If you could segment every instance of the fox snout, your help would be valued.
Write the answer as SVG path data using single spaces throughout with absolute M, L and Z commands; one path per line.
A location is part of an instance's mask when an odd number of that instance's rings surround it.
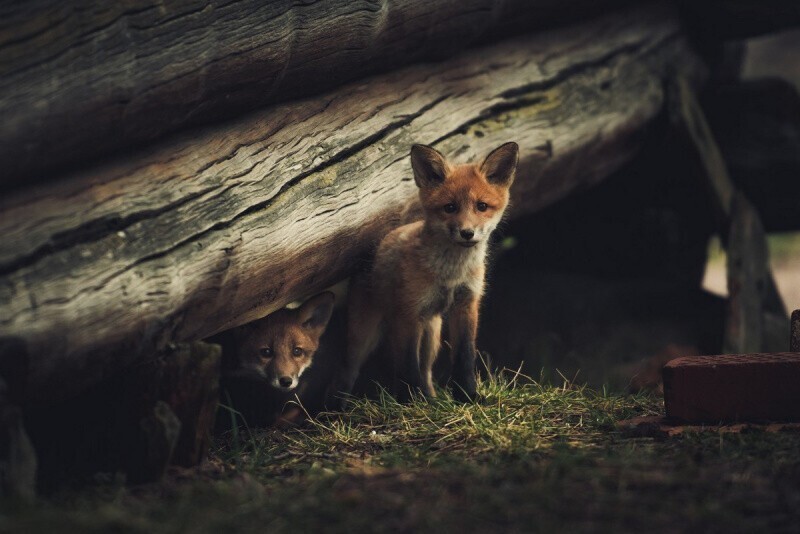
M 245 363 L 242 367 L 241 374 L 248 375 L 253 378 L 266 381 L 272 387 L 278 390 L 287 392 L 293 390 L 299 385 L 300 377 L 305 370 L 310 364 L 310 360 L 295 366 L 295 362 L 290 362 L 287 366 L 293 369 L 280 369 L 277 361 L 265 361 L 259 358 L 259 361 L 253 361 Z
M 296 376 L 284 375 L 282 376 L 277 376 L 273 378 L 270 383 L 272 387 L 284 391 L 290 391 L 296 388 L 299 382 L 299 378 Z
M 480 240 L 479 238 L 476 238 L 476 234 L 475 230 L 468 228 L 461 229 L 456 228 L 451 231 L 451 235 L 456 243 L 463 247 L 468 248 L 476 245 Z
M 466 226 L 454 225 L 450 227 L 450 238 L 456 243 L 466 248 L 474 246 L 483 240 L 491 231 L 486 232 L 486 229 L 479 226 Z

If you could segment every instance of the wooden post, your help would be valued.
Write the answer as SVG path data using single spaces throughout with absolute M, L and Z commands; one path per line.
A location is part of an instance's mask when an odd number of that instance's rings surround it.
M 722 352 L 737 354 L 781 349 L 774 345 L 773 325 L 785 322 L 786 312 L 770 269 L 765 231 L 758 213 L 749 201 L 731 182 L 726 165 L 694 92 L 686 80 L 676 76 L 669 87 L 670 109 L 673 120 L 681 128 L 709 186 L 718 216 L 720 233 L 728 255 L 727 273 L 729 293 Z
M 8 391 L 5 381 L 0 377 L 0 500 L 5 500 L 29 502 L 35 498 L 36 492 L 37 457 L 23 424 L 22 412 L 18 407 L 9 402 Z
M 138 483 L 156 480 L 161 477 L 168 464 L 190 467 L 198 464 L 206 455 L 210 442 L 218 401 L 221 349 L 219 345 L 196 342 L 184 344 L 171 345 L 153 360 L 142 363 L 129 373 L 124 385 L 125 395 L 129 398 L 128 415 L 121 431 L 123 435 L 128 434 L 131 438 L 123 438 L 123 461 L 130 481 Z

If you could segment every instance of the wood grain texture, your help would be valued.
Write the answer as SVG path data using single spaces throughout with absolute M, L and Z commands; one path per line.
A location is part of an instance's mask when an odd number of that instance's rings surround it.
M 25 346 L 29 357 L 29 397 L 58 398 L 102 378 L 171 341 L 195 340 L 252 320 L 349 275 L 378 239 L 403 218 L 413 217 L 416 195 L 407 154 L 412 142 L 424 142 L 461 161 L 482 157 L 500 143 L 515 139 L 522 148 L 520 167 L 512 194 L 511 216 L 542 208 L 579 187 L 587 187 L 615 171 L 636 152 L 663 103 L 663 79 L 669 71 L 697 78 L 702 71 L 669 8 L 650 6 L 562 30 L 513 40 L 467 53 L 442 64 L 416 66 L 346 86 L 340 90 L 272 108 L 235 122 L 171 141 L 154 149 L 72 176 L 46 188 L 31 189 L 0 199 L 0 336 Z
M 442 59 L 477 42 L 539 29 L 605 11 L 625 0 L 325 0 L 169 0 L 97 2 L 93 0 L 32 0 L 24 2 L 4 2 L 0 9 L 0 145 L 1 184 L 12 185 L 51 178 L 60 168 L 86 164 L 87 160 L 152 140 L 192 124 L 206 124 L 242 113 L 264 104 L 316 94 L 359 77 L 417 61 Z

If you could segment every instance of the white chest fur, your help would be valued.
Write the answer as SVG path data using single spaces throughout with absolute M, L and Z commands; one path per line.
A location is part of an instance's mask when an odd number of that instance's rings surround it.
M 472 248 L 465 249 L 452 246 L 428 255 L 424 258 L 426 266 L 434 275 L 436 282 L 422 298 L 418 305 L 421 316 L 429 316 L 441 314 L 452 306 L 457 291 L 467 290 L 476 295 L 481 295 L 483 288 L 483 271 L 482 267 L 486 256 L 486 247 L 483 242 Z

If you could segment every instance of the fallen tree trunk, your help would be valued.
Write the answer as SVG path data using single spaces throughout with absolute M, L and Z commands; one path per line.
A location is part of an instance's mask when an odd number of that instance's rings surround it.
M 630 0 L 467 0 L 410 1 L 406 0 L 348 0 L 307 2 L 247 0 L 231 2 L 188 0 L 98 3 L 92 0 L 38 0 L 0 5 L 0 165 L 3 169 L 0 187 L 47 179 L 53 171 L 151 140 L 191 124 L 207 124 L 269 103 L 315 94 L 361 76 L 418 61 L 444 58 L 474 43 L 548 27 L 600 13 Z
M 523 149 L 511 216 L 540 209 L 575 190 L 603 179 L 635 154 L 663 103 L 662 81 L 669 71 L 697 79 L 703 69 L 689 49 L 672 12 L 668 8 L 650 6 L 556 32 L 522 38 L 465 54 L 444 64 L 416 66 L 317 97 L 277 107 L 196 136 L 177 139 L 154 150 L 76 175 L 46 188 L 28 190 L 3 199 L 0 208 L 0 341 L 0 346 L 25 348 L 28 356 L 28 399 L 61 398 L 118 370 L 171 341 L 195 340 L 253 319 L 348 276 L 371 246 L 394 225 L 417 199 L 407 155 L 411 142 L 425 142 L 460 160 L 476 158 L 502 142 L 515 139 Z

